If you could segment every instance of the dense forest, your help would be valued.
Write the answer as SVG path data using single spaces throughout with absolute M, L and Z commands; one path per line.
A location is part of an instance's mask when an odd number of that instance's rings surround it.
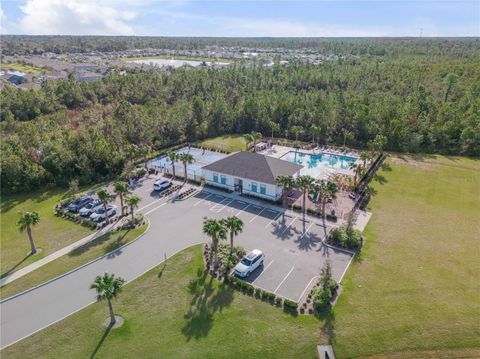
M 134 71 L 124 74 L 113 72 L 101 80 L 79 84 L 72 79 L 58 82 L 44 82 L 40 90 L 22 90 L 8 86 L 0 93 L 1 109 L 1 187 L 4 192 L 25 191 L 47 185 L 66 185 L 74 178 L 85 184 L 121 174 L 131 155 L 132 143 L 157 148 L 171 144 L 225 134 L 258 131 L 268 137 L 271 133 L 271 122 L 278 124 L 279 130 L 274 136 L 294 138 L 292 126 L 300 126 L 303 130 L 299 138 L 305 140 L 312 139 L 312 125 L 320 127 L 320 143 L 341 144 L 346 137 L 348 146 L 364 148 L 379 135 L 386 137 L 386 150 L 402 152 L 426 152 L 480 156 L 480 51 L 472 51 L 468 45 L 462 58 L 446 51 L 443 55 L 410 54 L 388 57 L 368 56 L 315 65 L 288 64 L 269 67 L 236 64 L 224 69 L 200 68 L 196 69 L 180 68 L 167 74 L 154 71 Z M 453 49 L 454 54 L 465 43 L 461 41 Z
M 398 56 L 408 54 L 443 55 L 447 53 L 456 56 L 468 56 L 478 52 L 480 45 L 480 38 L 334 38 L 257 38 L 169 37 L 108 36 L 40 36 L 18 35 L 3 35 L 0 47 L 4 55 L 12 55 L 40 54 L 44 52 L 63 53 L 86 53 L 94 51 L 109 52 L 150 48 L 155 49 L 188 50 L 196 50 L 203 49 L 209 46 L 251 48 L 259 50 L 266 49 L 298 49 L 330 55 L 355 55 Z

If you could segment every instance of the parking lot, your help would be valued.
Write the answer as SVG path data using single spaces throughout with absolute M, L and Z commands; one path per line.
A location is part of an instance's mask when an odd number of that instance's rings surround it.
M 310 283 L 317 278 L 326 260 L 330 261 L 334 278 L 339 282 L 352 258 L 350 253 L 323 245 L 322 240 L 331 228 L 324 228 L 319 221 L 308 218 L 304 219 L 297 214 L 287 214 L 279 207 L 258 202 L 231 194 L 219 192 L 211 189 L 206 189 L 183 201 L 174 201 L 170 198 L 151 198 L 147 187 L 140 190 L 150 198 L 143 201 L 141 212 L 150 218 L 152 226 L 151 231 L 157 231 L 159 236 L 164 235 L 176 241 L 183 241 L 186 245 L 210 240 L 202 232 L 202 225 L 204 217 L 219 219 L 234 215 L 242 219 L 245 224 L 243 232 L 236 237 L 236 244 L 243 246 L 246 250 L 259 249 L 266 254 L 265 264 L 245 279 L 255 286 L 292 300 L 297 301 L 304 295 Z

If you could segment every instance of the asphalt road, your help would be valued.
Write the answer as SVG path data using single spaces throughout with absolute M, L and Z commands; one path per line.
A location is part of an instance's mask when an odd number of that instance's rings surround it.
M 105 272 L 113 273 L 129 281 L 136 278 L 161 263 L 164 259 L 189 246 L 209 240 L 202 232 L 203 217 L 221 218 L 231 215 L 238 215 L 245 223 L 245 229 L 236 242 L 248 249 L 260 248 L 266 253 L 267 259 L 263 268 L 252 274 L 248 280 L 258 286 L 297 301 L 308 284 L 318 273 L 326 259 L 330 258 L 334 277 L 339 280 L 347 267 L 352 256 L 323 246 L 321 242 L 325 229 L 315 223 L 284 216 L 281 210 L 274 210 L 254 204 L 248 201 L 210 192 L 203 192 L 184 201 L 173 202 L 151 192 L 151 183 L 147 182 L 135 191 L 142 196 L 141 211 L 150 219 L 150 229 L 137 240 L 91 263 L 52 281 L 0 303 L 0 348 L 8 346 L 70 315 L 95 301 L 95 291 L 88 289 L 95 277 Z

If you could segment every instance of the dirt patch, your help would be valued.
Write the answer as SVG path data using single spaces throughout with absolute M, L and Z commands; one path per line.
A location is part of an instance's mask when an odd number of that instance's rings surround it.
M 124 318 L 118 315 L 115 316 L 116 321 L 114 325 L 112 327 L 110 321 L 110 317 L 108 317 L 104 322 L 104 326 L 106 327 L 110 327 L 111 325 L 111 329 L 115 329 L 121 327 L 124 323 Z

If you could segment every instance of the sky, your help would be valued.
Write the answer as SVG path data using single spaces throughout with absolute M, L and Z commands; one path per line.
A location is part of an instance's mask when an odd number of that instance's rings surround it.
M 480 0 L 426 0 L 404 1 L 395 0 L 371 1 L 358 0 L 302 1 L 223 0 L 219 1 L 182 0 L 0 0 L 0 34 L 64 35 L 121 35 L 178 36 L 279 37 L 353 37 L 376 36 L 480 36 Z

